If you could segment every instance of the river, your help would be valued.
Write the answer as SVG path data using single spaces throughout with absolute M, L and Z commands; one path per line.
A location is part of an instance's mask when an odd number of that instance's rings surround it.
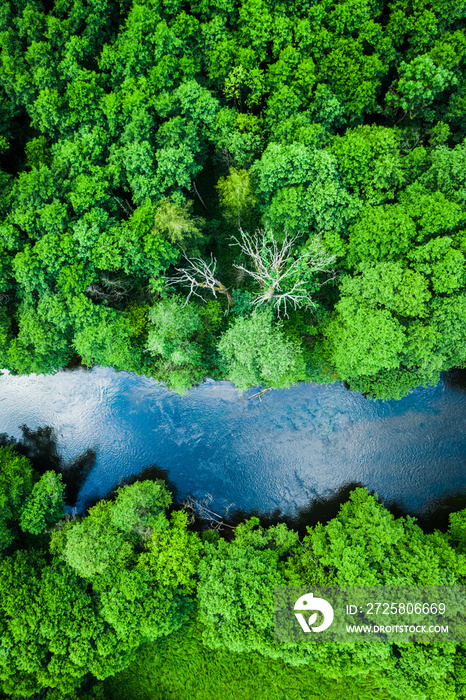
M 154 464 L 166 472 L 181 501 L 189 495 L 223 515 L 227 510 L 279 512 L 290 517 L 323 499 L 335 497 L 350 484 L 359 483 L 378 493 L 383 502 L 395 504 L 404 512 L 425 515 L 450 494 L 466 494 L 466 390 L 463 371 L 450 373 L 435 387 L 421 388 L 399 401 L 371 401 L 337 383 L 330 385 L 303 384 L 289 389 L 273 390 L 258 399 L 249 400 L 257 389 L 240 394 L 231 383 L 208 381 L 180 396 L 147 378 L 106 368 L 63 370 L 54 375 L 13 376 L 7 373 L 0 377 L 0 432 L 21 440 L 26 425 L 30 432 L 47 426 L 63 465 L 87 454 L 88 469 L 93 466 L 80 490 L 75 509 L 80 512 L 122 480 Z

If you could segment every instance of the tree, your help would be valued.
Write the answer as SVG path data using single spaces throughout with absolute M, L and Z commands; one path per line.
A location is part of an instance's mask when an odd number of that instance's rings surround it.
M 203 376 L 202 347 L 196 339 L 196 334 L 202 326 L 200 311 L 192 304 L 183 304 L 180 296 L 170 296 L 157 302 L 149 311 L 148 317 L 149 321 L 147 341 L 147 351 L 154 357 L 163 369 L 162 376 L 174 390 L 183 392 L 193 384 L 201 381 Z
M 322 234 L 327 231 L 345 232 L 349 221 L 359 208 L 357 201 L 347 191 L 342 181 L 335 156 L 327 149 L 316 149 L 300 143 L 284 144 L 271 142 L 250 170 L 255 192 L 258 198 L 258 207 L 262 215 L 262 224 L 283 236 L 289 234 Z
M 211 259 L 209 263 L 200 258 L 189 258 L 185 255 L 182 256 L 186 261 L 187 265 L 183 268 L 175 268 L 177 273 L 168 278 L 168 285 L 179 284 L 190 289 L 185 303 L 188 303 L 193 294 L 202 299 L 204 298 L 195 290 L 200 289 L 209 289 L 216 299 L 218 293 L 225 295 L 227 297 L 229 306 L 233 303 L 233 297 L 229 290 L 217 277 L 216 270 L 217 262 L 211 253 Z
M 463 575 L 466 558 L 450 549 L 447 538 L 438 531 L 429 535 L 424 533 L 412 517 L 396 518 L 380 503 L 377 496 L 371 496 L 366 489 L 358 488 L 351 493 L 348 501 L 341 506 L 338 516 L 325 525 L 320 524 L 308 529 L 308 534 L 304 539 L 304 548 L 298 552 L 301 561 L 291 561 L 292 568 L 296 567 L 304 578 L 312 581 L 313 574 L 311 562 L 316 562 L 321 573 L 329 572 L 325 575 L 327 584 L 342 585 L 450 585 L 457 582 L 459 577 Z M 404 558 L 402 552 L 410 551 L 410 558 Z
M 201 320 L 199 312 L 193 304 L 183 304 L 180 296 L 170 296 L 156 303 L 149 312 L 149 324 L 147 342 L 147 350 L 153 355 L 158 355 L 172 367 L 188 365 L 197 367 L 201 361 L 201 348 L 194 338 L 196 332 L 201 326 Z
M 180 627 L 191 607 L 189 595 L 193 590 L 193 580 L 201 546 L 197 534 L 186 532 L 187 514 L 175 513 L 169 519 L 165 513 L 172 500 L 161 481 L 143 481 L 118 489 L 115 502 L 101 501 L 89 510 L 89 515 L 54 535 L 53 548 L 77 574 L 91 583 L 95 594 L 99 596 L 101 616 L 125 643 L 136 646 L 146 640 L 153 640 Z
M 351 129 L 347 129 L 343 136 L 336 135 L 330 148 L 332 153 L 336 156 L 339 168 L 349 189 L 355 194 L 362 199 L 365 205 L 377 205 L 394 198 L 395 193 L 401 186 L 405 178 L 403 170 L 403 160 L 400 150 L 401 134 L 397 129 L 370 125 L 365 125 Z
M 23 530 L 34 534 L 38 534 L 48 525 L 54 523 L 64 516 L 64 492 L 65 486 L 62 482 L 62 475 L 51 471 L 46 471 L 34 486 L 30 495 L 24 505 L 20 520 L 20 525 Z
M 451 86 L 457 84 L 458 80 L 454 73 L 445 66 L 437 65 L 429 54 L 416 56 L 409 64 L 402 60 L 399 70 L 399 79 L 396 85 L 392 87 L 387 96 L 387 103 L 394 109 L 401 109 L 412 118 L 420 111 L 430 122 L 429 116 L 433 114 L 431 110 L 426 111 L 426 107 L 432 103 L 438 95 Z
M 178 0 L 44 2 L 6 2 L 0 17 L 0 150 L 5 172 L 0 169 L 0 363 L 15 372 L 55 372 L 77 352 L 87 364 L 97 363 L 142 372 L 183 390 L 201 379 L 206 365 L 211 376 L 221 377 L 214 345 L 220 324 L 207 330 L 207 315 L 198 339 L 203 361 L 178 365 L 159 354 L 144 354 L 144 318 L 135 323 L 135 309 L 149 306 L 167 281 L 186 286 L 189 299 L 206 290 L 243 314 L 266 303 L 286 319 L 285 332 L 291 332 L 292 318 L 303 317 L 306 306 L 316 302 L 315 350 L 306 330 L 291 333 L 330 366 L 341 326 L 343 344 L 350 353 L 352 332 L 363 353 L 362 325 L 370 315 L 369 329 L 386 348 L 370 366 L 371 374 L 358 374 L 356 361 L 350 385 L 381 396 L 400 395 L 414 382 L 434 381 L 451 358 L 464 357 L 461 340 L 455 353 L 433 338 L 443 329 L 442 312 L 454 320 L 454 339 L 463 330 L 455 312 L 448 311 L 464 288 L 464 257 L 466 54 L 461 1 L 396 0 L 386 7 L 369 0 L 352 0 L 287 3 L 287 7 L 268 0 L 217 1 L 197 0 L 186 7 Z M 312 267 L 324 247 L 356 281 L 352 291 L 344 285 L 342 302 L 351 296 L 360 312 L 351 332 L 337 301 L 340 279 L 323 289 L 322 284 L 330 273 Z M 236 234 L 241 255 L 233 275 L 247 283 L 235 291 L 222 271 L 231 269 L 230 228 L 232 223 L 274 231 L 275 244 Z M 377 265 L 395 262 L 403 267 L 402 280 L 388 302 L 388 273 Z M 405 350 L 390 352 L 399 323 L 406 338 Z M 355 287 L 366 290 L 359 304 Z M 377 287 L 384 302 L 374 302 Z
M 295 556 L 287 560 L 286 566 L 289 579 L 302 585 L 314 585 L 318 582 L 328 585 L 364 585 L 371 586 L 404 585 L 455 585 L 463 580 L 466 563 L 465 553 L 455 551 L 450 545 L 446 535 L 438 531 L 428 534 L 424 533 L 411 517 L 397 519 L 373 496 L 369 495 L 366 489 L 358 488 L 351 493 L 348 501 L 342 505 L 337 516 L 324 525 L 319 523 L 313 528 L 309 528 L 302 547 L 295 550 Z M 389 681 L 388 688 L 393 698 L 425 698 L 434 694 L 445 699 L 452 697 L 451 688 L 454 683 L 454 671 L 455 645 L 449 644 L 415 643 L 402 641 L 395 644 L 378 645 L 377 652 L 374 644 L 356 644 L 337 651 L 334 644 L 327 645 L 319 661 L 323 662 L 327 653 L 328 674 L 380 674 Z
M 257 199 L 254 195 L 250 176 L 248 171 L 244 169 L 240 169 L 230 168 L 229 174 L 226 178 L 220 177 L 217 183 L 216 188 L 219 194 L 220 204 L 224 212 L 225 218 L 234 222 L 240 227 L 242 218 L 250 218 L 251 212 L 257 203 Z
M 259 518 L 252 518 L 236 528 L 234 540 L 230 542 L 220 539 L 215 543 L 205 542 L 203 557 L 199 567 L 198 599 L 199 603 L 199 619 L 203 626 L 203 640 L 211 649 L 226 647 L 235 652 L 246 652 L 259 651 L 275 658 L 281 655 L 273 638 L 273 586 L 286 584 L 283 561 L 296 544 L 298 535 L 282 524 L 265 529 L 259 527 Z
M 0 447 L 0 511 L 1 515 L 0 524 L 0 551 L 4 550 L 14 541 L 14 522 L 19 520 L 25 502 L 30 495 L 33 488 L 33 470 L 28 459 L 14 452 L 13 447 Z
M 338 303 L 338 314 L 329 324 L 325 331 L 331 347 L 331 356 L 340 377 L 347 380 L 362 375 L 373 375 L 383 369 L 394 369 L 400 366 L 406 345 L 404 329 L 398 320 L 386 309 L 373 308 L 366 306 L 359 306 L 354 298 L 345 298 Z
M 0 563 L 0 599 L 1 641 L 7 651 L 0 660 L 0 677 L 3 691 L 17 698 L 28 697 L 45 689 L 56 689 L 64 695 L 73 691 L 89 673 L 99 679 L 103 679 L 124 668 L 131 660 L 137 642 L 128 638 L 118 638 L 112 628 L 99 614 L 97 599 L 88 590 L 87 582 L 79 578 L 71 568 L 56 559 L 50 564 L 42 553 L 31 551 L 20 551 Z
M 237 317 L 227 331 L 222 335 L 218 348 L 226 377 L 241 390 L 258 385 L 264 385 L 280 388 L 305 379 L 305 363 L 299 345 L 284 336 L 279 324 L 273 324 L 271 310 L 255 310 L 249 317 Z
M 310 294 L 320 286 L 316 279 L 319 272 L 332 273 L 330 267 L 337 257 L 327 252 L 318 237 L 309 240 L 298 254 L 293 252 L 293 246 L 297 240 L 297 236 L 290 238 L 286 236 L 281 244 L 278 244 L 271 231 L 259 231 L 252 237 L 239 228 L 241 239 L 234 238 L 235 243 L 254 266 L 254 271 L 236 263 L 234 266 L 248 275 L 261 287 L 261 291 L 255 294 L 252 304 L 257 306 L 269 302 L 279 317 L 282 305 L 284 315 L 288 316 L 287 308 L 292 305 L 296 308 L 315 306 Z
M 188 243 L 192 246 L 202 235 L 200 228 L 204 222 L 200 217 L 191 217 L 192 200 L 185 205 L 180 205 L 173 202 L 169 198 L 164 198 L 159 202 L 154 216 L 153 227 L 151 234 L 166 237 L 173 244 L 184 246 Z

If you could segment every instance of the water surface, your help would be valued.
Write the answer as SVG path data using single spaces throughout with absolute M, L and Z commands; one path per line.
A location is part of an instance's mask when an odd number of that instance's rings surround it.
M 385 502 L 396 501 L 406 512 L 417 513 L 428 510 L 439 498 L 455 492 L 466 492 L 466 392 L 453 373 L 435 387 L 421 388 L 399 401 L 371 401 L 337 383 L 330 385 L 301 385 L 288 389 L 270 391 L 260 399 L 249 400 L 256 390 L 240 394 L 231 383 L 209 381 L 180 397 L 150 379 L 97 366 L 91 370 L 60 371 L 56 375 L 0 376 L 0 432 L 20 439 L 22 424 L 32 430 L 49 425 L 56 433 L 58 451 L 66 462 L 95 450 L 95 464 L 79 494 L 78 511 L 89 501 L 104 496 L 118 481 L 153 464 L 165 470 L 177 488 L 180 500 L 191 494 L 198 500 L 210 499 L 217 512 L 227 507 L 270 512 L 277 509 L 290 516 L 316 498 L 330 497 L 347 483 L 358 482 L 377 492 Z

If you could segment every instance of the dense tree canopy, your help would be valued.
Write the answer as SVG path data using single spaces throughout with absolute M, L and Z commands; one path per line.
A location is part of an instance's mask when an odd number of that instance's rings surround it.
M 344 379 L 353 388 L 381 398 L 400 397 L 416 385 L 437 381 L 441 371 L 466 362 L 465 303 L 465 93 L 466 42 L 463 4 L 456 2 L 323 2 L 255 0 L 180 3 L 152 1 L 24 2 L 3 2 L 0 25 L 0 364 L 16 372 L 54 372 L 77 354 L 87 366 L 98 363 L 151 375 L 181 392 L 207 375 L 231 379 L 243 387 L 262 382 L 276 386 L 303 380 Z M 288 370 L 242 372 L 231 358 L 250 352 L 234 343 L 239 326 L 253 310 L 254 280 L 241 272 L 247 260 L 234 242 L 239 226 L 251 236 L 265 227 L 279 244 L 289 235 L 294 244 L 282 272 L 316 239 L 335 260 L 331 277 L 314 277 L 309 300 L 273 326 Z M 184 306 L 167 295 L 184 291 L 166 285 L 182 255 L 216 261 L 216 279 L 224 288 L 221 313 L 206 312 L 209 290 Z M 169 350 L 167 310 L 184 333 Z M 270 342 L 266 327 L 258 334 L 259 346 Z M 199 325 L 188 332 L 187 318 L 199 318 Z M 294 361 L 298 345 L 303 362 Z
M 351 492 L 349 501 L 343 504 L 337 516 L 325 525 L 318 524 L 297 544 L 297 534 L 282 525 L 262 529 L 256 517 L 237 527 L 233 542 L 207 543 L 199 569 L 199 618 L 203 625 L 203 642 L 212 648 L 224 646 L 236 652 L 257 651 L 271 659 L 280 658 L 295 666 L 306 665 L 314 670 L 317 678 L 380 678 L 389 698 L 420 700 L 436 697 L 448 700 L 461 697 L 462 673 L 461 649 L 449 643 L 442 644 L 403 642 L 381 644 L 345 642 L 311 644 L 278 642 L 274 635 L 274 587 L 287 584 L 300 585 L 442 585 L 463 584 L 466 576 L 466 559 L 464 553 L 464 511 L 451 515 L 451 529 L 446 535 L 438 531 L 426 535 L 411 517 L 397 519 L 363 488 Z
M 309 645 L 307 640 L 280 642 L 274 636 L 274 588 L 281 585 L 369 585 L 464 585 L 466 581 L 466 510 L 451 514 L 449 531 L 425 533 L 412 517 L 396 518 L 364 488 L 356 488 L 333 519 L 308 528 L 304 537 L 283 523 L 262 528 L 256 516 L 226 530 L 195 531 L 184 508 L 171 509 L 171 497 L 162 481 L 141 481 L 116 489 L 112 500 L 101 500 L 83 516 L 64 516 L 61 478 L 51 469 L 39 478 L 26 459 L 10 448 L 0 448 L 0 475 L 4 493 L 3 547 L 0 563 L 0 689 L 11 700 L 30 698 L 57 700 L 103 700 L 103 687 L 98 683 L 129 667 L 139 650 L 174 644 L 194 623 L 206 650 L 229 650 L 232 654 L 255 655 L 289 665 L 290 671 L 306 667 L 318 678 L 340 682 L 343 678 L 356 687 L 375 684 L 388 700 L 455 700 L 462 697 L 465 650 L 461 644 L 446 642 L 388 640 L 384 643 L 330 642 Z
M 438 381 L 441 371 L 466 364 L 466 17 L 463 0 L 318 0 L 192 0 L 3 0 L 0 13 L 0 366 L 16 373 L 51 373 L 78 359 L 148 375 L 181 392 L 208 376 L 233 381 L 241 390 L 256 385 L 282 387 L 301 381 L 346 381 L 351 388 L 381 399 L 400 398 L 414 387 Z M 12 448 L 0 448 L 0 685 L 11 698 L 102 698 L 98 682 L 127 667 L 141 645 L 157 644 L 194 618 L 208 649 L 221 645 L 235 653 L 252 653 L 314 669 L 317 678 L 356 678 L 395 700 L 455 700 L 465 694 L 465 651 L 462 647 L 421 645 L 342 648 L 279 647 L 273 636 L 272 594 L 276 583 L 314 584 L 466 583 L 466 513 L 452 514 L 449 533 L 424 533 L 411 518 L 396 519 L 366 490 L 356 490 L 335 519 L 310 529 L 303 540 L 283 524 L 262 529 L 254 518 L 236 528 L 232 541 L 190 530 L 186 511 L 171 508 L 171 498 L 161 481 L 125 486 L 78 518 L 65 517 L 62 480 L 51 464 L 41 478 Z
M 161 481 L 143 481 L 117 489 L 115 501 L 101 501 L 83 518 L 65 518 L 61 475 L 49 470 L 39 478 L 26 458 L 18 455 L 10 448 L 0 448 L 0 478 L 3 490 L 2 517 L 2 554 L 0 569 L 0 688 L 13 698 L 34 697 L 47 689 L 56 691 L 54 698 L 68 697 L 90 677 L 101 680 L 126 667 L 140 644 L 167 634 L 180 627 L 190 611 L 201 544 L 196 533 L 187 531 L 188 519 L 186 511 L 178 510 L 166 515 L 172 499 Z

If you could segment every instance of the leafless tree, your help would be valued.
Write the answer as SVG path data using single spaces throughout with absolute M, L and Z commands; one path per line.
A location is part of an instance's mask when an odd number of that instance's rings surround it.
M 134 209 L 128 201 L 126 198 L 125 203 L 122 202 L 118 197 L 114 196 L 113 197 L 115 200 L 127 215 L 131 216 L 132 213 L 134 213 Z
M 196 183 L 193 179 L 192 182 L 192 188 L 191 190 L 199 199 L 204 208 L 208 211 L 208 207 L 206 205 L 197 189 Z
M 236 526 L 224 522 L 223 517 L 229 517 L 229 509 L 235 504 L 231 504 L 225 508 L 225 516 L 223 516 L 211 510 L 209 507 L 214 498 L 208 493 L 202 500 L 197 500 L 190 496 L 188 498 L 183 504 L 192 522 L 197 517 L 204 521 L 210 529 L 221 532 L 225 526 L 231 529 L 236 529 Z
M 308 273 L 326 272 L 335 277 L 331 266 L 337 258 L 325 250 L 318 235 L 312 239 L 305 252 L 295 259 L 293 255 L 293 248 L 298 236 L 286 237 L 280 245 L 268 231 L 259 231 L 252 235 L 247 234 L 239 227 L 240 238 L 234 237 L 232 245 L 238 245 L 243 254 L 253 262 L 254 269 L 236 264 L 234 266 L 253 278 L 262 290 L 255 293 L 255 297 L 252 303 L 257 306 L 266 303 L 273 303 L 279 316 L 283 306 L 284 316 L 288 316 L 288 306 L 291 305 L 295 308 L 306 306 L 315 306 L 308 289 L 309 277 Z
M 128 295 L 134 285 L 128 280 L 118 278 L 112 279 L 106 275 L 103 275 L 99 282 L 90 284 L 86 287 L 85 291 L 89 296 L 97 301 L 107 300 L 109 302 L 118 302 Z
M 190 298 L 193 294 L 203 299 L 198 290 L 209 289 L 216 298 L 218 293 L 227 296 L 228 302 L 228 309 L 233 303 L 233 298 L 228 288 L 220 281 L 216 278 L 216 272 L 217 260 L 211 255 L 210 263 L 198 258 L 188 258 L 184 253 L 183 255 L 187 265 L 183 268 L 175 268 L 177 273 L 168 278 L 168 286 L 172 285 L 179 284 L 189 289 L 189 293 L 186 299 L 185 305 L 188 303 Z

